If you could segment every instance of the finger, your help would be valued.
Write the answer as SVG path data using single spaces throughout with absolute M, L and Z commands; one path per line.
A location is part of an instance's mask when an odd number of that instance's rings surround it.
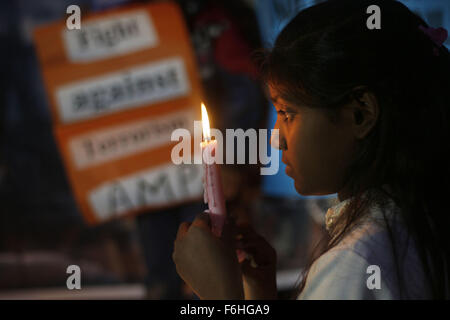
M 186 222 L 182 222 L 179 227 L 178 230 L 176 238 L 178 239 L 182 237 L 187 233 L 189 228 L 191 224 L 192 223 Z
M 253 257 L 257 263 L 263 265 L 270 264 L 273 259 L 274 254 L 273 253 L 270 248 L 266 247 L 262 247 L 259 245 L 240 245 L 238 244 L 234 247 L 237 249 L 245 252 L 249 255 L 253 256 Z
M 203 213 L 198 214 L 192 223 L 192 226 L 196 226 L 198 227 L 211 229 L 211 220 L 209 214 L 205 212 L 201 212 Z
M 244 236 L 246 235 L 239 236 L 239 234 L 235 237 L 235 241 L 238 242 L 240 242 L 244 244 L 254 244 L 260 246 L 267 246 L 269 245 L 267 241 L 263 238 L 258 236 Z
M 261 269 L 261 268 L 257 263 L 256 265 L 255 261 L 250 257 L 246 259 L 241 263 L 240 264 L 242 273 L 246 276 L 248 277 L 249 276 L 253 278 L 256 278 Z
M 255 239 L 256 237 L 255 235 L 251 233 L 246 230 L 244 230 L 236 228 L 235 233 L 234 239 L 238 241 L 249 241 Z
M 237 234 L 243 236 L 241 237 L 253 238 L 257 238 L 262 237 L 250 226 L 241 227 L 243 226 L 237 226 L 236 228 Z
M 235 244 L 236 248 L 241 249 L 253 248 L 257 246 L 256 245 L 255 243 L 251 243 L 244 241 L 236 241 Z
M 242 250 L 236 249 L 236 253 L 238 260 L 239 263 L 242 263 L 247 257 L 248 256 L 246 252 Z
M 268 245 L 264 238 L 256 236 L 248 236 L 241 233 L 239 233 L 235 235 L 234 239 L 237 246 L 242 247 L 267 247 Z

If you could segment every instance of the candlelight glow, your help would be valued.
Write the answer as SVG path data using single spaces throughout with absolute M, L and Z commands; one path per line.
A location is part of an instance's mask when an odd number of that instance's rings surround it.
M 204 104 L 202 102 L 201 105 L 202 122 L 203 132 L 203 138 L 207 141 L 209 141 L 211 137 L 210 130 L 210 125 L 208 116 L 206 108 Z

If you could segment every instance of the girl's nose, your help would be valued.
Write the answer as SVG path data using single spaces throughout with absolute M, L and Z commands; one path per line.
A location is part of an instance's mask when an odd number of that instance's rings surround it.
M 285 150 L 287 149 L 285 141 L 282 134 L 280 134 L 280 130 L 275 126 L 273 130 L 272 129 L 271 139 L 270 143 L 273 148 L 281 150 Z
M 270 142 L 272 147 L 276 149 L 280 149 L 279 136 L 279 129 L 274 128 L 272 131 L 271 138 Z

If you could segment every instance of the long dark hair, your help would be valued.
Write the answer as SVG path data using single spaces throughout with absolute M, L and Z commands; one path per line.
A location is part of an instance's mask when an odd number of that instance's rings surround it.
M 349 189 L 351 201 L 340 218 L 345 227 L 336 234 L 321 253 L 328 251 L 347 235 L 373 201 L 375 196 L 362 197 L 366 190 L 376 190 L 394 201 L 422 262 L 434 298 L 449 298 L 450 228 L 450 210 L 446 210 L 450 189 L 450 61 L 448 49 L 443 46 L 438 47 L 419 27 L 429 25 L 400 2 L 389 0 L 331 0 L 301 11 L 280 33 L 273 48 L 265 54 L 261 64 L 262 76 L 265 82 L 276 87 L 286 101 L 314 108 L 321 108 L 329 114 L 331 120 L 336 121 L 339 108 L 365 90 L 372 92 L 376 96 L 380 109 L 380 114 L 376 125 L 367 137 L 361 141 L 354 161 L 346 172 L 346 185 Z M 369 15 L 365 11 L 372 4 L 381 8 L 381 29 L 369 30 L 365 24 Z M 387 225 L 395 256 L 397 256 L 395 243 L 395 230 Z M 304 288 L 306 274 L 298 289 Z M 396 261 L 398 279 L 402 278 Z

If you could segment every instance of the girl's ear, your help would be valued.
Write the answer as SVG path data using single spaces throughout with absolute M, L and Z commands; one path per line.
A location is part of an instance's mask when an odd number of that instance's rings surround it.
M 362 139 L 366 137 L 375 126 L 377 122 L 379 114 L 379 106 L 377 100 L 375 96 L 372 92 L 368 91 L 364 91 L 354 96 L 354 99 L 350 105 L 352 116 L 352 130 L 354 135 L 356 139 Z

